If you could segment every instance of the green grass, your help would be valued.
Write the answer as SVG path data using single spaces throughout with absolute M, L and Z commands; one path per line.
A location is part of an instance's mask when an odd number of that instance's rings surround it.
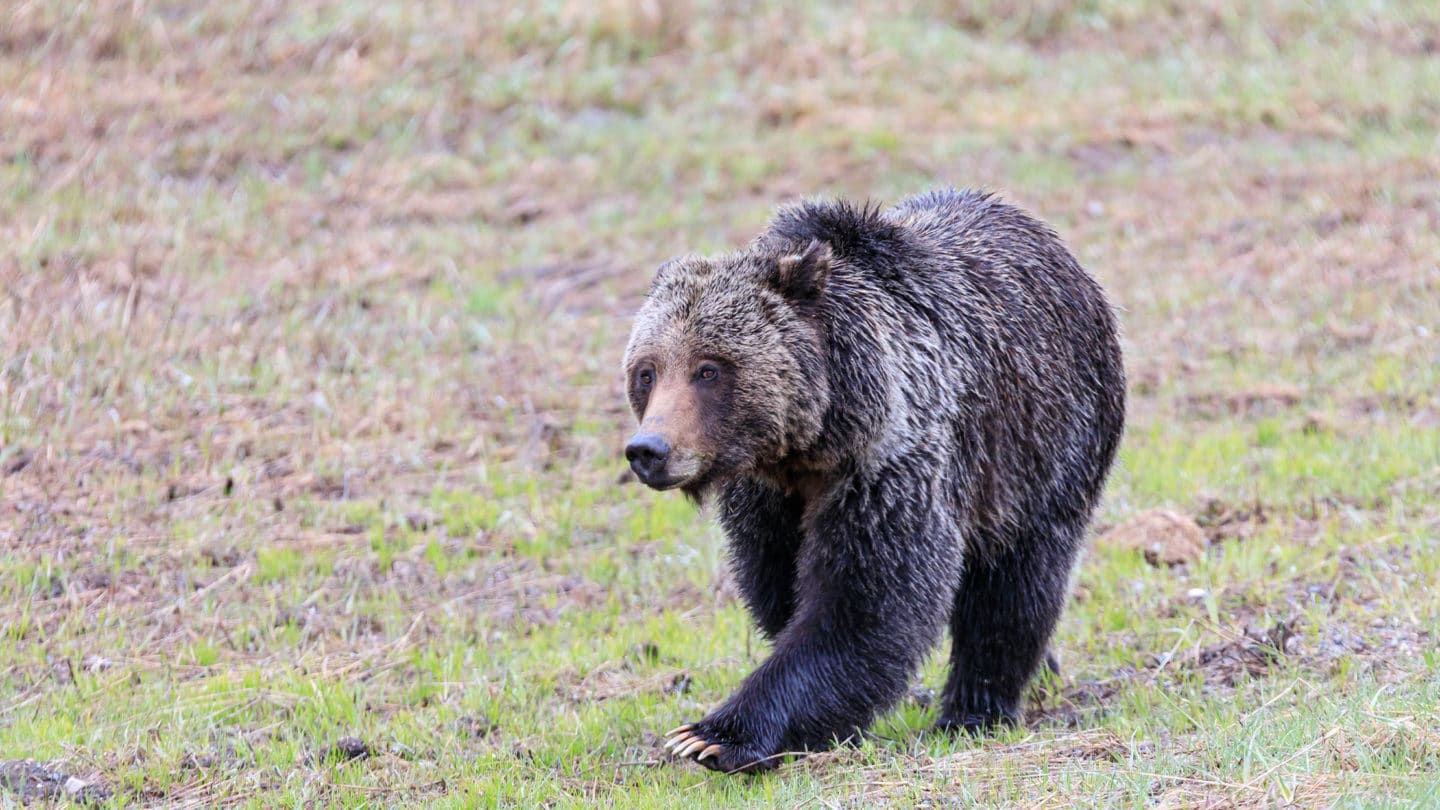
M 21 3 L 0 14 L 0 406 L 0 759 L 33 758 L 112 791 L 112 806 L 1027 806 L 1425 806 L 1440 801 L 1440 416 L 1439 61 L 1440 16 L 1429 2 L 1181 4 L 1112 0 L 759 7 L 716 0 L 669 4 L 552 0 L 527 6 L 319 0 L 302 4 Z M 939 183 L 992 187 L 1055 224 L 1120 306 L 1130 380 L 1130 428 L 1096 528 L 1163 506 L 1194 515 L 1210 541 L 1201 559 L 1166 569 L 1101 542 L 1087 555 L 1055 641 L 1066 674 L 1033 690 L 1029 726 L 977 742 L 929 734 L 934 710 L 913 696 L 882 718 L 863 744 L 805 758 L 762 778 L 724 778 L 665 757 L 657 735 L 720 702 L 767 653 L 726 579 L 722 534 L 684 499 L 619 483 L 629 419 L 617 369 L 630 318 L 659 260 L 743 244 L 777 203 L 812 193 L 889 200 Z M 351 762 L 317 754 L 352 735 L 373 754 Z M 944 650 L 928 660 L 915 686 L 940 687 Z

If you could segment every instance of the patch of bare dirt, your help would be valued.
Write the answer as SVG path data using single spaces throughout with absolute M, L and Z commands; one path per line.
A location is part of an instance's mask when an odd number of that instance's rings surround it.
M 1187 652 L 1180 658 L 1170 660 L 1184 672 L 1193 673 L 1208 683 L 1218 683 L 1227 687 L 1234 687 L 1242 678 L 1265 676 L 1286 656 L 1295 655 L 1299 651 L 1298 620 L 1293 618 L 1265 628 L 1246 627 L 1244 631 L 1220 642 Z
M 309 761 L 315 764 L 321 764 L 367 758 L 371 756 L 373 752 L 372 747 L 362 739 L 357 737 L 344 737 L 321 747 L 312 754 Z
M 473 715 L 462 716 L 449 725 L 454 734 L 464 740 L 473 741 L 482 740 L 499 730 L 498 725 L 486 715 L 481 714 L 477 716 Z
M 1294 407 L 1304 400 L 1305 393 L 1301 387 L 1286 383 L 1272 383 L 1238 391 L 1209 392 L 1190 395 L 1180 400 L 1180 409 L 1183 414 L 1210 419 L 1241 416 L 1248 417 L 1278 414 Z
M 60 770 L 29 760 L 0 761 L 0 788 L 5 788 L 14 794 L 23 805 L 39 801 L 59 801 L 66 800 L 85 805 L 101 805 L 112 797 L 112 790 L 100 783 L 90 782 Z
M 1208 687 L 1233 689 L 1242 679 L 1267 676 L 1288 657 L 1299 660 L 1303 653 L 1297 631 L 1298 620 L 1293 618 L 1267 627 L 1251 626 L 1237 632 L 1224 629 L 1222 641 L 1153 656 L 1140 668 L 1121 668 L 1104 678 L 1075 681 L 1057 690 L 1031 689 L 1026 714 L 1027 722 L 1036 726 L 1078 728 L 1094 721 L 1095 715 L 1103 713 L 1124 688 L 1137 682 L 1156 687 L 1163 677 L 1195 678 Z
M 1213 498 L 1206 501 L 1198 511 L 1195 520 L 1211 543 L 1219 543 L 1229 539 L 1243 539 L 1249 537 L 1260 527 L 1268 523 L 1272 516 L 1272 510 L 1259 501 L 1239 503 Z M 1317 504 L 1311 508 L 1312 522 L 1319 509 Z

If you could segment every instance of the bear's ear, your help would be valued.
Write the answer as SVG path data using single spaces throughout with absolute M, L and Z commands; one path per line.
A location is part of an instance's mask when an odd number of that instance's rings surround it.
M 674 272 L 680 266 L 692 257 L 689 255 L 682 255 L 669 258 L 660 264 L 654 273 L 653 278 L 657 282 L 664 277 Z
M 772 281 L 774 287 L 788 299 L 796 302 L 815 301 L 822 296 L 830 274 L 832 254 L 831 246 L 817 239 L 813 239 L 802 253 L 782 256 L 777 263 Z
M 692 253 L 673 257 L 660 264 L 653 274 L 649 290 L 651 295 L 670 284 L 676 279 L 682 279 L 687 276 L 701 276 L 709 271 L 709 265 L 699 259 Z

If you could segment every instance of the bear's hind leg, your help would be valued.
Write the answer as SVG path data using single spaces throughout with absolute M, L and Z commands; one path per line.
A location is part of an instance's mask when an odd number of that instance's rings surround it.
M 1066 599 L 1070 569 L 1082 539 L 1084 522 L 1072 525 L 1030 527 L 1007 538 L 983 537 L 967 555 L 951 619 L 952 641 L 951 670 L 943 693 L 937 729 L 977 733 L 995 725 L 1019 723 L 1024 689 L 1041 664 L 1047 661 L 1047 645 Z

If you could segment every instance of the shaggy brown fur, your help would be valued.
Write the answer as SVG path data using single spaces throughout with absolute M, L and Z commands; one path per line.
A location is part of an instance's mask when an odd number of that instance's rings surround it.
M 986 194 L 937 190 L 882 211 L 835 202 L 805 202 L 779 211 L 769 228 L 743 251 L 712 258 L 685 256 L 660 267 L 624 358 L 630 399 L 642 427 L 625 452 L 647 485 L 715 499 L 742 594 L 764 632 L 774 639 L 774 652 L 720 708 L 671 736 L 674 750 L 725 772 L 770 767 L 782 751 L 823 747 L 858 734 L 902 693 L 908 679 L 947 622 L 953 634 L 952 662 L 938 723 L 943 728 L 974 730 L 1018 719 L 1022 689 L 1041 662 L 1066 595 L 1069 574 L 1122 433 L 1125 386 L 1115 320 L 1100 288 L 1045 225 Z

